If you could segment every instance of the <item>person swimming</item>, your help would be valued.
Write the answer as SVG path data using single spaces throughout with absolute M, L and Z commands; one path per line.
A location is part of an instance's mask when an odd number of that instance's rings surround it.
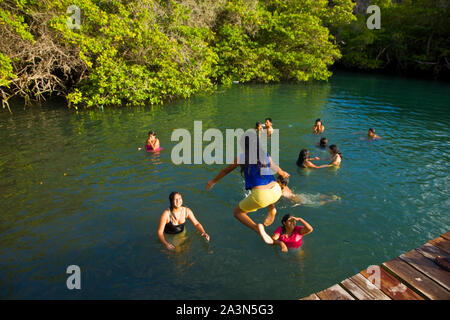
M 313 131 L 315 134 L 319 134 L 324 132 L 325 128 L 320 118 L 318 118 L 318 120 L 317 118 L 313 127 Z
M 273 132 L 274 130 L 272 124 L 272 119 L 268 117 L 269 118 L 265 118 L 265 128 L 267 132 L 267 136 L 269 137 Z
M 254 212 L 259 209 L 267 207 L 269 211 L 264 222 L 267 227 L 273 223 L 276 213 L 275 203 L 281 198 L 281 188 L 273 176 L 272 169 L 280 175 L 284 177 L 289 177 L 288 173 L 284 171 L 272 161 L 271 157 L 259 146 L 259 137 L 254 132 L 248 131 L 241 137 L 241 142 L 244 152 L 234 159 L 234 162 L 220 171 L 218 175 L 206 184 L 206 190 L 211 190 L 216 183 L 239 166 L 244 177 L 246 190 L 250 190 L 250 194 L 240 202 L 233 210 L 234 217 L 247 227 L 259 234 L 259 230 L 256 224 L 248 215 L 249 212 Z M 257 162 L 250 163 L 250 156 Z M 256 143 L 249 144 L 252 137 Z
M 176 248 L 173 244 L 166 241 L 164 234 L 179 234 L 185 230 L 184 226 L 188 218 L 200 234 L 208 241 L 211 240 L 209 236 L 205 231 L 203 227 L 196 218 L 192 210 L 184 206 L 181 194 L 175 191 L 170 193 L 169 198 L 170 203 L 170 207 L 163 212 L 160 218 L 158 227 L 157 232 L 158 237 L 161 243 L 169 250 L 173 250 Z
M 383 138 L 375 134 L 375 130 L 373 128 L 369 128 L 368 131 L 368 137 L 370 140 L 381 139 Z
M 302 205 L 314 207 L 320 206 L 330 202 L 340 200 L 340 197 L 336 195 L 331 196 L 320 194 L 315 195 L 311 194 L 294 194 L 291 189 L 287 186 L 289 182 L 289 178 L 285 178 L 279 175 L 278 174 L 277 180 L 282 190 L 282 197 L 292 201 L 297 204 L 294 206 Z
M 300 248 L 302 244 L 303 236 L 307 235 L 313 232 L 313 227 L 307 222 L 304 219 L 295 217 L 287 213 L 281 220 L 282 226 L 278 227 L 274 232 L 273 236 L 271 237 L 266 233 L 262 224 L 257 224 L 263 239 L 267 244 L 280 245 L 281 251 L 286 252 L 290 249 L 296 249 Z M 304 226 L 295 226 L 298 220 Z
M 329 146 L 329 151 L 331 155 L 331 160 L 330 164 L 326 165 L 322 165 L 320 166 L 321 168 L 326 167 L 333 167 L 331 166 L 339 167 L 341 163 L 342 159 L 342 153 L 340 153 L 338 148 L 335 144 Z
M 156 137 L 156 133 L 153 131 L 149 131 L 148 136 L 148 138 L 145 145 L 146 151 L 149 152 L 157 151 L 161 150 L 160 145 L 159 139 Z M 138 148 L 139 151 L 143 149 L 142 148 Z
M 302 149 L 299 154 L 298 158 L 296 162 L 297 166 L 304 168 L 320 168 L 320 166 L 317 166 L 312 163 L 311 160 L 320 160 L 320 158 L 318 157 L 310 158 L 310 154 L 309 150 L 305 149 Z
M 256 122 L 255 127 L 256 128 L 254 128 L 257 133 L 260 134 L 264 129 L 261 123 L 260 122 Z
M 326 148 L 328 143 L 328 139 L 326 137 L 322 137 L 319 142 L 319 143 L 316 144 L 319 148 L 324 149 Z

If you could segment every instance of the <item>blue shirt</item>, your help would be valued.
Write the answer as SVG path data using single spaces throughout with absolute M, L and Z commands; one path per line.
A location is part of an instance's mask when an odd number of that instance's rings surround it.
M 267 163 L 268 166 L 259 168 L 257 164 L 249 164 L 249 167 L 245 168 L 244 169 L 245 186 L 246 190 L 252 189 L 252 188 L 257 186 L 266 185 L 274 181 L 276 181 L 270 169 L 270 160 L 268 154 L 266 154 L 266 159 L 261 161 L 263 165 Z M 240 156 L 240 163 L 245 163 L 245 155 L 243 152 Z

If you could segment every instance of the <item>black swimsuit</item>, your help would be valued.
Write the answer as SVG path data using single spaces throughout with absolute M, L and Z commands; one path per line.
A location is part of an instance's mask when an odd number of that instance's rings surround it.
M 172 222 L 172 216 L 176 222 L 176 217 L 169 207 L 169 211 L 171 215 L 171 221 L 165 225 L 165 227 L 164 232 L 168 234 L 176 234 L 181 233 L 184 229 L 185 222 L 177 225 L 174 225 Z M 186 219 L 186 209 L 187 208 L 183 207 L 185 216 L 185 221 Z

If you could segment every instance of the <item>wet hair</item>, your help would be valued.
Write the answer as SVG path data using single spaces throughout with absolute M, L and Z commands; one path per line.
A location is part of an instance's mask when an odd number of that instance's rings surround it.
M 285 224 L 287 220 L 291 217 L 293 216 L 291 214 L 287 214 L 283 216 L 281 220 L 282 224 L 282 233 L 285 233 L 286 231 Z
M 322 137 L 320 140 L 319 145 L 320 147 L 325 148 L 327 144 L 328 141 L 326 137 Z
M 319 118 L 315 120 L 315 124 L 317 124 L 317 122 L 321 122 L 323 124 L 321 119 Z
M 296 164 L 297 164 L 297 166 L 305 168 L 305 163 L 307 159 L 308 159 L 310 154 L 308 150 L 306 149 L 302 149 L 299 154 Z
M 244 150 L 245 160 L 244 164 L 240 164 L 240 170 L 242 176 L 245 169 L 249 170 L 246 172 L 250 173 L 250 138 L 247 134 L 243 137 L 244 139 Z M 260 159 L 261 147 L 260 149 L 259 141 L 259 137 L 260 136 L 255 133 L 256 137 L 256 148 L 257 162 L 256 164 L 258 168 L 258 173 L 261 174 L 260 169 L 264 167 L 265 168 L 270 166 L 270 163 L 262 163 Z
M 375 130 L 373 128 L 369 128 L 368 131 L 374 133 L 375 135 Z
M 149 136 L 152 135 L 156 136 L 156 132 L 152 131 L 149 131 L 148 134 Z
M 268 117 L 266 118 L 265 119 L 266 122 L 267 120 L 271 123 L 272 123 L 272 119 Z
M 170 210 L 172 211 L 174 207 L 174 201 L 175 195 L 179 194 L 181 197 L 181 193 L 177 192 L 178 191 L 174 191 L 170 193 L 169 198 L 170 206 Z
M 257 128 L 262 125 L 261 124 L 260 122 L 256 122 L 255 127 L 255 129 L 259 129 Z
M 333 153 L 334 154 L 339 154 L 342 160 L 342 155 L 339 151 L 338 147 L 337 146 L 333 144 L 334 145 L 330 145 L 329 148 Z
M 287 186 L 289 182 L 289 178 L 284 178 L 283 176 L 279 175 L 277 176 L 277 180 L 281 185 L 286 186 Z

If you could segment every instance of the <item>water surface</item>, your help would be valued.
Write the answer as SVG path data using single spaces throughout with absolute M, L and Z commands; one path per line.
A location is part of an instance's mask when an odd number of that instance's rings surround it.
M 19 102 L 13 105 L 14 115 L 0 112 L 0 200 L 0 297 L 4 299 L 119 299 L 297 299 L 326 288 L 373 264 L 380 264 L 422 244 L 449 229 L 449 88 L 449 84 L 338 72 L 326 84 L 234 85 L 230 88 L 220 88 L 215 94 L 199 96 L 160 107 L 132 108 L 76 111 L 66 109 L 62 101 L 53 101 L 42 106 L 24 109 Z M 218 173 L 223 165 L 173 165 L 170 155 L 175 142 L 169 140 L 175 128 L 186 128 L 192 132 L 194 119 L 203 121 L 203 129 L 248 128 L 270 116 L 276 128 L 280 129 L 281 167 L 291 174 L 290 187 L 297 193 L 339 195 L 343 200 L 318 207 L 293 206 L 287 201 L 279 201 L 276 221 L 267 231 L 274 231 L 283 215 L 289 213 L 302 217 L 314 227 L 314 232 L 305 238 L 300 254 L 281 254 L 278 249 L 268 246 L 233 217 L 232 210 L 245 194 L 244 185 L 238 170 L 227 176 L 209 192 L 204 191 L 206 182 Z M 211 237 L 209 245 L 200 238 L 191 224 L 187 224 L 187 239 L 180 253 L 168 253 L 157 240 L 156 227 L 161 213 L 168 205 L 168 194 L 175 190 L 181 192 L 186 205 L 192 209 Z M 316 118 L 321 118 L 326 128 L 324 135 L 341 149 L 344 159 L 340 169 L 302 170 L 294 165 L 301 148 L 309 148 L 313 154 L 325 159 L 328 154 L 314 147 L 320 137 L 313 135 L 311 128 Z M 158 155 L 138 151 L 150 129 L 157 131 L 163 150 Z M 66 288 L 66 267 L 73 264 L 81 267 L 82 289 L 70 291 Z M 357 132 L 365 132 L 371 126 L 385 139 L 378 141 L 361 140 Z M 258 222 L 264 221 L 266 210 L 250 214 Z

